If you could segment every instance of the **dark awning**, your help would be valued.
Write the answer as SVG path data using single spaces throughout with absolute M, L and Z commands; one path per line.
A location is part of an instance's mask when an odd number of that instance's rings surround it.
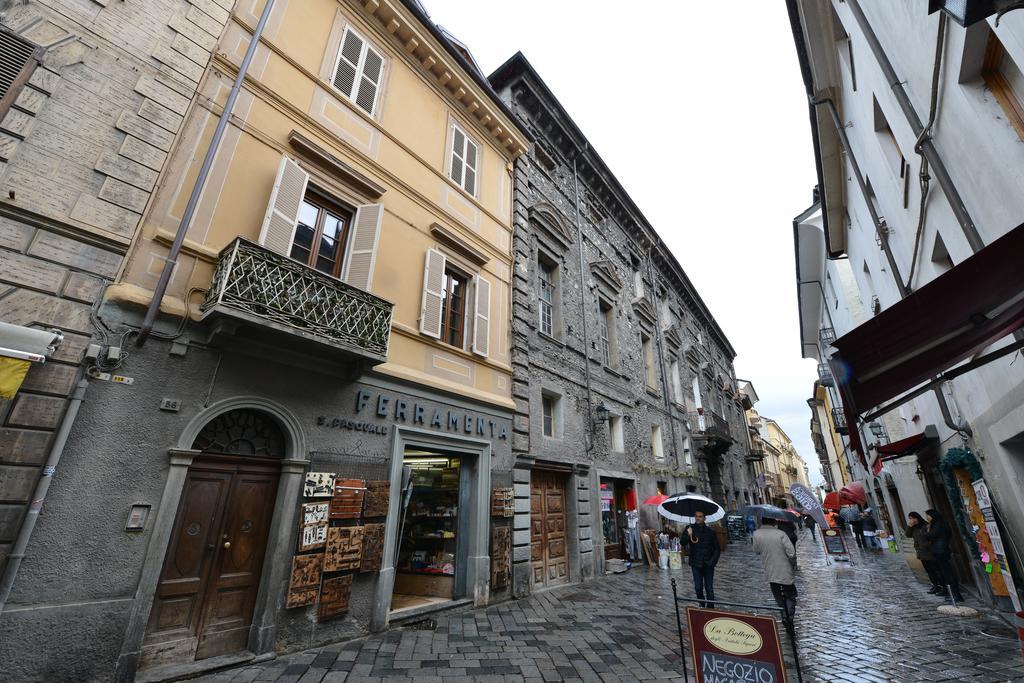
M 858 414 L 911 389 L 1024 325 L 1024 227 L 1023 223 L 950 270 L 840 338 L 833 344 L 838 351 L 830 361 L 844 398 L 850 401 L 851 412 Z
M 915 452 L 920 444 L 925 440 L 925 433 L 920 433 L 910 437 L 894 442 L 876 447 L 877 452 L 883 456 L 899 456 L 909 454 Z

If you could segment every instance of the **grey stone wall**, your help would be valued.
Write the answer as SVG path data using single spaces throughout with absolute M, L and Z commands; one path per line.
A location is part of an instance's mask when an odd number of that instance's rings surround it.
M 575 580 L 603 571 L 603 545 L 598 488 L 602 474 L 633 478 L 639 501 L 654 494 L 662 481 L 671 493 L 691 488 L 716 497 L 723 505 L 743 507 L 756 490 L 751 469 L 743 458 L 749 447 L 745 421 L 737 394 L 732 350 L 674 259 L 652 243 L 652 231 L 557 102 L 521 58 L 516 57 L 493 82 L 536 141 L 533 150 L 516 163 L 514 189 L 513 394 L 517 405 L 512 452 L 517 458 L 517 511 L 514 572 L 516 594 L 528 593 L 532 579 L 529 558 L 529 471 L 545 462 L 572 463 L 586 475 L 572 477 L 569 494 L 579 499 L 577 513 L 568 520 L 570 531 L 578 541 Z M 694 376 L 700 376 L 703 406 L 724 416 L 734 444 L 709 448 L 690 412 L 696 409 L 691 388 Z M 539 260 L 555 266 L 555 323 L 551 335 L 540 331 Z M 612 450 L 608 425 L 591 423 L 598 403 L 623 419 L 623 449 Z M 602 299 L 613 307 L 613 362 L 604 364 L 600 327 Z M 557 397 L 553 436 L 544 435 L 543 396 Z M 641 335 L 652 339 L 652 386 L 647 381 Z M 652 424 L 661 426 L 663 458 L 656 458 L 652 449 Z M 660 527 L 654 508 L 641 506 L 641 526 Z M 670 368 L 673 360 L 679 360 L 681 392 L 675 392 Z
M 32 368 L 20 392 L 12 401 L 0 402 L 0 570 L 16 537 L 51 441 L 65 411 L 68 396 L 82 372 L 83 352 L 90 342 L 119 344 L 121 329 L 108 336 L 90 320 L 90 311 L 117 270 L 163 165 L 168 150 L 233 4 L 230 0 L 162 0 L 143 3 L 37 0 L 17 4 L 0 16 L 2 27 L 43 48 L 41 60 L 7 112 L 0 112 L 0 320 L 14 324 L 61 329 L 66 339 L 53 358 Z

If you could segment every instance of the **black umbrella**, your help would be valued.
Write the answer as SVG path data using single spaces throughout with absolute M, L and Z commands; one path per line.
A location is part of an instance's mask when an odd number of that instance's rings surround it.
M 765 504 L 749 505 L 744 510 L 744 515 L 759 519 L 768 518 L 788 522 L 797 523 L 801 520 L 798 515 L 776 506 Z
M 695 523 L 695 512 L 703 512 L 707 523 L 718 521 L 725 516 L 725 510 L 713 500 L 697 494 L 687 493 L 672 495 L 658 506 L 658 511 L 660 515 L 670 520 L 687 524 Z

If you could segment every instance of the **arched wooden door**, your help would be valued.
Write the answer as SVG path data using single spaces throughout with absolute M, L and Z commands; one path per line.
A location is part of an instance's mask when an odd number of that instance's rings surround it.
M 189 467 L 143 644 L 142 667 L 205 658 L 243 650 L 247 646 L 279 478 L 279 459 L 283 457 L 285 438 L 279 427 L 265 414 L 248 410 L 236 410 L 221 414 L 204 427 L 192 447 L 203 452 Z

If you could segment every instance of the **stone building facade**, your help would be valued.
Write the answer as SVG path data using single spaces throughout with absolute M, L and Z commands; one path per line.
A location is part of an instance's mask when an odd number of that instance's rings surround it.
M 700 491 L 732 509 L 754 501 L 756 486 L 747 456 L 750 446 L 743 406 L 733 368 L 734 350 L 674 257 L 525 57 L 518 53 L 490 76 L 491 82 L 536 140 L 531 152 L 517 161 L 514 188 L 513 368 L 515 485 L 514 587 L 517 594 L 602 573 L 607 559 L 639 556 L 627 532 L 637 515 L 639 528 L 661 528 L 655 509 L 641 501 L 659 492 Z
M 0 94 L 0 321 L 11 325 L 59 331 L 64 339 L 45 362 L 33 364 L 14 399 L 0 402 L 0 565 L 12 580 L 21 556 L 8 566 L 7 558 L 24 527 L 27 509 L 41 478 L 54 475 L 44 469 L 73 392 L 84 373 L 82 360 L 90 343 L 123 348 L 126 329 L 106 326 L 93 314 L 105 289 L 117 273 L 165 161 L 169 149 L 233 3 L 229 0 L 157 0 L 145 3 L 70 2 L 59 0 L 3 3 L 0 15 L 0 50 L 5 56 L 3 90 Z M 17 629 L 41 595 L 3 611 L 7 628 Z M 6 646 L 17 642 L 4 633 L 0 639 Z M 0 660 L 12 661 L 0 647 Z

